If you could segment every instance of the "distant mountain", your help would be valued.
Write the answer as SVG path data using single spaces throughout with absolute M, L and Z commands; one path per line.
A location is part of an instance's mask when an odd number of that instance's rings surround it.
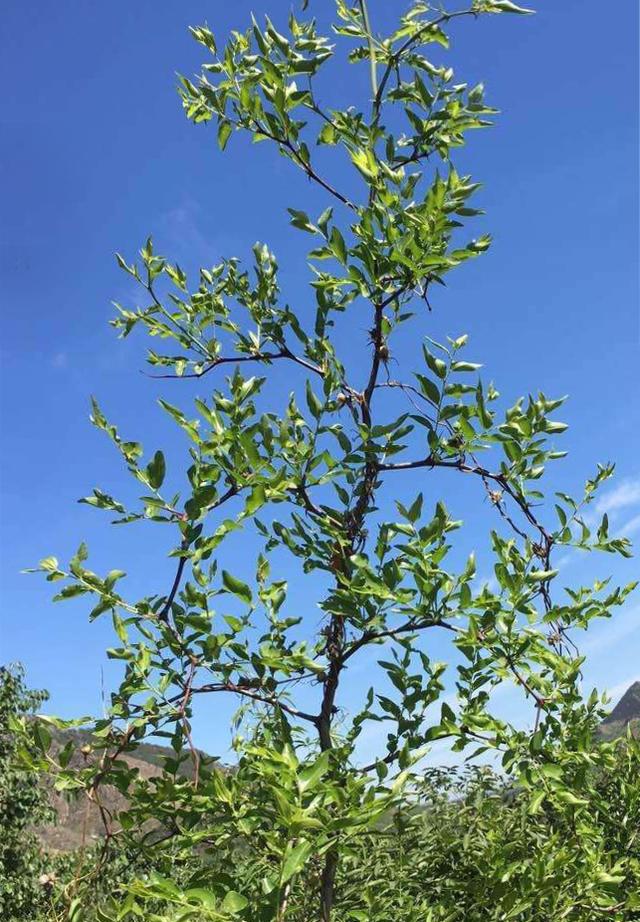
M 104 836 L 104 829 L 98 807 L 90 803 L 84 795 L 78 797 L 55 791 L 52 778 L 44 776 L 43 783 L 49 792 L 49 798 L 57 817 L 56 823 L 36 828 L 36 832 L 44 847 L 57 851 L 71 851 L 83 845 L 90 846 Z M 160 774 L 164 759 L 175 757 L 173 750 L 166 746 L 142 742 L 133 752 L 123 754 L 120 759 L 139 772 L 140 777 L 148 779 Z M 88 730 L 62 730 L 48 727 L 52 737 L 52 756 L 56 754 L 70 741 L 74 742 L 75 750 L 69 767 L 78 768 L 92 759 L 91 752 L 82 753 L 82 747 L 92 746 L 92 735 Z M 105 785 L 101 787 L 101 799 L 103 804 L 113 815 L 126 808 L 128 799 L 113 786 Z M 182 772 L 189 776 L 194 769 L 190 758 L 182 767 Z M 203 753 L 199 753 L 205 759 L 211 758 Z
M 640 680 L 631 685 L 611 712 L 604 720 L 600 727 L 600 735 L 607 740 L 612 740 L 625 734 L 627 727 L 631 724 L 634 729 L 640 720 Z

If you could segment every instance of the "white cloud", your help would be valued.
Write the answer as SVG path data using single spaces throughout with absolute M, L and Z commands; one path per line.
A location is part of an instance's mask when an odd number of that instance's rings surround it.
M 630 537 L 639 531 L 640 531 L 640 514 L 635 516 L 625 524 L 621 526 L 619 530 L 621 535 L 624 537 Z
M 220 259 L 222 253 L 228 255 L 227 248 L 236 249 L 236 242 L 226 233 L 222 239 L 215 235 L 205 234 L 201 229 L 204 222 L 200 205 L 189 197 L 163 215 L 160 220 L 159 249 L 166 245 L 170 261 L 176 260 L 189 271 L 193 271 L 193 264 L 200 266 L 210 266 Z
M 640 673 L 636 672 L 615 685 L 606 689 L 607 694 L 611 700 L 611 707 L 613 708 L 621 697 L 633 683 L 640 680 Z
M 629 635 L 638 631 L 640 624 L 640 605 L 634 605 L 613 614 L 611 619 L 598 621 L 596 629 L 587 633 L 587 638 L 583 643 L 578 640 L 578 645 L 582 654 L 591 654 L 595 657 L 605 650 L 622 642 Z
M 553 565 L 554 569 L 562 570 L 574 562 L 576 557 L 575 550 L 572 549 L 560 556 L 557 560 L 553 561 Z
M 62 351 L 54 354 L 50 361 L 51 366 L 55 369 L 63 369 L 67 368 L 68 364 L 68 354 Z
M 621 481 L 615 487 L 604 494 L 597 500 L 594 506 L 594 513 L 598 516 L 605 514 L 618 513 L 620 510 L 640 505 L 640 478 L 633 478 L 629 477 Z

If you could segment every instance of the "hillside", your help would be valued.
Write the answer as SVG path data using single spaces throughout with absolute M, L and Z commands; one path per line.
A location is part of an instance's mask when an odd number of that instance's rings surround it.
M 37 834 L 45 847 L 57 851 L 71 851 L 84 844 L 91 845 L 104 835 L 104 829 L 97 806 L 89 802 L 85 796 L 77 798 L 54 790 L 52 779 L 45 778 L 44 783 L 48 790 L 49 798 L 57 817 L 57 823 L 37 828 Z M 165 746 L 143 742 L 133 753 L 124 754 L 121 759 L 138 771 L 141 778 L 148 779 L 160 774 L 162 762 L 165 758 L 174 756 L 173 750 Z M 70 740 L 75 744 L 75 751 L 70 763 L 70 767 L 79 767 L 92 756 L 81 754 L 81 747 L 91 744 L 91 734 L 84 730 L 59 730 L 49 727 L 52 737 L 52 754 L 58 753 Z M 104 805 L 112 813 L 117 813 L 126 807 L 128 800 L 115 788 L 106 784 L 101 789 L 101 798 Z M 189 759 L 183 766 L 184 774 L 192 772 L 192 763 Z M 200 753 L 201 758 L 210 758 L 204 753 Z
M 630 686 L 608 716 L 602 723 L 600 729 L 601 736 L 607 740 L 614 739 L 624 734 L 629 724 L 635 729 L 640 718 L 640 680 Z

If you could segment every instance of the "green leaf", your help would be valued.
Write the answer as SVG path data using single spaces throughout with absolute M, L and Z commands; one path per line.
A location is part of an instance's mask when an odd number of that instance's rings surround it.
M 121 642 L 126 645 L 128 642 L 128 636 L 126 628 L 124 623 L 121 617 L 117 613 L 113 612 L 112 619 L 113 617 L 114 628 Z
M 315 762 L 301 770 L 298 775 L 298 787 L 303 794 L 306 790 L 314 788 L 319 780 L 326 772 L 328 768 L 330 752 L 326 751 L 320 755 Z
M 561 422 L 547 420 L 544 427 L 545 431 L 550 434 L 558 434 L 564 432 L 568 428 L 568 424 Z
M 67 916 L 67 922 L 83 922 L 84 913 L 81 900 L 75 897 L 70 903 Z
M 74 584 L 66 586 L 58 593 L 51 600 L 55 602 L 79 596 L 87 593 L 91 590 L 81 584 Z
M 532 581 L 537 582 L 543 582 L 551 579 L 557 575 L 558 571 L 556 568 L 551 570 L 535 570 L 530 572 L 529 577 Z
M 433 356 L 426 347 L 423 347 L 423 352 L 426 363 L 430 370 L 436 374 L 440 379 L 445 379 L 447 371 L 447 366 L 444 361 Z
M 327 236 L 327 232 L 328 224 L 332 217 L 333 213 L 333 208 L 329 206 L 320 215 L 317 220 L 317 225 L 325 237 Z
M 316 229 L 309 219 L 308 215 L 304 212 L 289 208 L 288 211 L 291 216 L 291 224 L 297 228 L 311 233 L 315 233 Z
M 351 151 L 350 149 L 349 153 L 354 164 L 361 174 L 368 182 L 376 179 L 378 172 L 378 165 L 374 154 L 368 150 L 363 150 Z
M 468 362 L 464 361 L 454 361 L 451 366 L 451 370 L 454 372 L 473 372 L 483 367 L 481 364 Z
M 288 843 L 282 867 L 281 882 L 285 883 L 300 871 L 310 856 L 312 851 L 312 842 L 301 838 L 295 845 Z
M 455 723 L 455 714 L 453 710 L 447 702 L 443 702 L 441 706 L 441 723 Z
M 543 789 L 536 792 L 531 799 L 528 806 L 527 813 L 534 814 L 538 812 L 542 803 L 545 799 L 548 793 Z
M 161 451 L 156 451 L 152 460 L 146 467 L 146 474 L 150 487 L 157 491 L 163 484 L 166 472 L 166 467 L 164 455 Z
M 513 13 L 523 15 L 529 15 L 534 14 L 535 11 L 531 9 L 518 6 L 510 0 L 491 0 L 491 9 L 501 12 Z
M 93 496 L 85 497 L 78 500 L 79 503 L 93 506 L 100 509 L 109 509 L 122 514 L 126 512 L 125 507 L 111 496 L 94 487 Z
M 249 904 L 248 898 L 236 891 L 228 891 L 225 896 L 221 906 L 222 910 L 233 915 L 245 909 Z
M 34 724 L 34 729 L 36 741 L 40 749 L 43 753 L 47 753 L 51 744 L 51 735 L 44 725 L 40 720 L 36 720 Z
M 540 768 L 541 773 L 546 777 L 552 778 L 555 780 L 561 780 L 564 774 L 561 766 L 554 763 L 545 763 Z
M 222 570 L 222 581 L 226 590 L 235 595 L 248 604 L 252 604 L 253 599 L 250 587 L 245 583 L 232 575 L 227 570 Z
M 348 251 L 343 236 L 337 227 L 333 227 L 329 238 L 331 248 L 338 261 L 345 265 L 347 264 Z
M 59 763 L 62 768 L 66 768 L 68 765 L 75 749 L 74 741 L 69 740 L 65 745 L 58 755 L 58 759 Z
M 573 806 L 584 806 L 588 805 L 588 800 L 579 797 L 571 791 L 565 789 L 565 790 L 554 791 L 554 796 L 560 800 Z
M 415 376 L 419 383 L 422 392 L 436 407 L 440 402 L 440 392 L 435 383 L 425 376 L 417 373 Z
M 265 488 L 262 484 L 258 484 L 253 487 L 245 505 L 245 512 L 249 515 L 253 514 L 266 503 L 266 493 Z
M 221 150 L 225 149 L 233 129 L 231 123 L 225 120 L 221 120 L 218 127 L 218 145 Z
M 316 420 L 320 419 L 323 409 L 323 404 L 313 391 L 310 381 L 307 379 L 306 386 L 306 402 L 311 413 Z
M 337 141 L 337 133 L 333 125 L 329 123 L 325 123 L 318 135 L 317 144 L 335 145 Z
M 49 571 L 53 571 L 58 569 L 58 562 L 57 558 L 53 556 L 49 556 L 40 560 L 39 565 L 40 568 Z
M 420 517 L 422 513 L 423 501 L 423 497 L 422 493 L 420 493 L 409 509 L 407 513 L 407 518 L 412 524 L 416 522 Z

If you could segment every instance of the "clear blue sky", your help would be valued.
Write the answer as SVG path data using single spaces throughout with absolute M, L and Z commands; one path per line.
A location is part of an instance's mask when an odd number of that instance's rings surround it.
M 175 90 L 175 73 L 197 71 L 202 51 L 187 34 L 187 25 L 207 21 L 218 37 L 247 24 L 253 4 L 157 0 L 25 4 L 10 0 L 3 4 L 0 64 L 3 93 L 0 138 L 0 258 L 2 313 L 2 409 L 0 661 L 23 660 L 31 684 L 51 690 L 51 710 L 67 716 L 100 710 L 100 668 L 112 636 L 109 621 L 88 625 L 83 604 L 51 605 L 49 584 L 18 572 L 51 552 L 65 560 L 83 538 L 89 542 L 96 570 L 119 566 L 130 572 L 130 595 L 167 591 L 167 535 L 151 528 L 109 529 L 107 517 L 75 502 L 95 485 L 122 494 L 126 478 L 109 444 L 88 423 L 88 396 L 95 393 L 126 436 L 182 457 L 172 428 L 155 404 L 159 385 L 142 377 L 143 342 L 119 342 L 107 325 L 111 299 L 126 301 L 132 292 L 113 260 L 115 250 L 131 256 L 150 232 L 161 250 L 187 267 L 214 263 L 222 254 L 247 257 L 255 239 L 267 241 L 279 257 L 288 299 L 304 299 L 305 267 L 298 233 L 290 228 L 284 206 L 306 207 L 309 185 L 268 147 L 232 142 L 225 156 L 217 152 L 214 129 L 186 123 Z M 603 501 L 614 525 L 640 537 L 639 396 L 637 3 L 627 0 L 611 5 L 594 0 L 540 0 L 535 18 L 499 17 L 456 25 L 451 60 L 460 79 L 486 82 L 489 101 L 503 110 L 496 129 L 475 135 L 461 162 L 482 182 L 483 227 L 496 238 L 490 254 L 457 272 L 423 330 L 433 336 L 471 334 L 470 358 L 477 358 L 508 400 L 531 390 L 572 395 L 563 417 L 572 425 L 565 440 L 571 454 L 558 476 L 558 485 L 576 493 L 598 460 L 616 459 L 619 475 Z M 617 690 L 640 675 L 640 600 L 588 638 L 588 681 Z M 627 580 L 638 574 L 637 560 L 621 568 L 610 559 L 565 561 L 567 583 L 611 572 Z M 203 715 L 196 728 L 200 745 L 221 747 L 225 708 L 216 700 L 214 721 Z M 472 506 L 468 545 L 485 540 L 487 508 Z M 184 406 L 205 386 L 163 385 L 164 396 Z M 374 23 L 403 3 L 370 0 Z M 277 25 L 288 15 L 289 3 L 272 0 L 268 10 Z M 343 104 L 344 74 L 325 89 Z M 311 0 L 311 8 L 324 19 L 329 0 Z M 455 513 L 465 517 L 464 491 L 453 497 Z M 367 74 L 360 72 L 348 86 L 362 93 Z M 443 485 L 431 479 L 424 491 L 434 500 Z

